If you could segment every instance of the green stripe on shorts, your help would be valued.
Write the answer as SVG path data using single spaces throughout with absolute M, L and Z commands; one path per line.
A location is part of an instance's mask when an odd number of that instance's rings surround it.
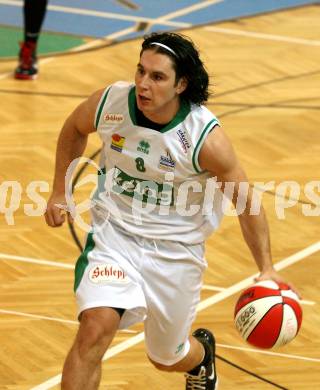
M 88 235 L 84 251 L 82 253 L 79 257 L 76 264 L 75 269 L 75 273 L 74 292 L 75 292 L 79 286 L 86 268 L 88 265 L 88 255 L 90 251 L 94 249 L 95 245 L 95 243 L 93 238 L 93 234 L 92 232 L 88 234 Z

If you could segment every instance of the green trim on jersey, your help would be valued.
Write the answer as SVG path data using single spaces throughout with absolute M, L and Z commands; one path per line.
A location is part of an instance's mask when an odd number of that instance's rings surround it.
M 100 98 L 100 103 L 96 111 L 97 112 L 95 120 L 95 124 L 94 125 L 95 129 L 97 129 L 99 124 L 101 114 L 106 100 L 109 92 L 111 88 L 110 86 L 104 93 L 101 99 Z
M 164 133 L 170 130 L 175 127 L 179 124 L 183 122 L 191 110 L 190 104 L 182 99 L 179 110 L 172 120 L 163 128 L 159 132 Z M 135 86 L 133 86 L 130 90 L 128 95 L 128 99 L 129 113 L 132 121 L 134 125 L 138 126 L 137 123 L 136 115 L 135 110 L 136 105 Z
M 200 137 L 196 145 L 192 156 L 192 160 L 193 166 L 195 170 L 197 173 L 201 173 L 202 171 L 198 161 L 198 158 L 201 147 L 203 144 L 207 135 L 213 130 L 214 126 L 219 124 L 219 123 L 216 118 L 214 118 L 208 123 L 202 132 Z
M 137 126 L 137 122 L 135 110 L 136 97 L 135 96 L 135 86 L 133 86 L 130 90 L 128 96 L 128 102 L 129 112 L 132 123 L 136 126 Z
M 182 123 L 190 112 L 191 110 L 190 104 L 187 102 L 183 100 L 181 100 L 181 102 L 179 110 L 175 116 L 169 124 L 164 128 L 160 131 L 163 133 L 175 127 L 179 124 Z
M 75 274 L 74 291 L 76 291 L 81 281 L 86 268 L 88 265 L 88 253 L 95 248 L 95 243 L 93 238 L 93 234 L 92 232 L 88 234 L 88 235 L 84 251 L 82 253 L 79 257 L 76 264 L 75 270 Z

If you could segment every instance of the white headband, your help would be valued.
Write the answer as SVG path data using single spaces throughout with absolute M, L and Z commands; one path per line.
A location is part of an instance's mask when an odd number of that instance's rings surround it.
M 169 51 L 177 57 L 177 55 L 171 48 L 164 44 L 157 42 L 151 42 L 150 45 L 156 45 L 164 48 Z

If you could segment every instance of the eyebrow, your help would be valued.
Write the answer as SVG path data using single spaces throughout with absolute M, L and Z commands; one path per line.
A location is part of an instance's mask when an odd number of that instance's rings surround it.
M 165 73 L 165 72 L 158 70 L 154 70 L 150 73 L 155 74 L 162 75 L 168 77 L 169 77 L 168 74 Z M 143 65 L 139 62 L 137 65 L 137 68 L 141 68 L 144 69 Z

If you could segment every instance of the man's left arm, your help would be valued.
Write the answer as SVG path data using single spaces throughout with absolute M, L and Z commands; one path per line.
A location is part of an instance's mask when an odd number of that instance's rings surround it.
M 271 279 L 278 282 L 284 282 L 283 278 L 276 272 L 273 266 L 272 260 L 269 229 L 264 209 L 261 204 L 260 212 L 256 215 L 249 214 L 252 203 L 253 191 L 248 182 L 247 176 L 239 162 L 230 141 L 221 127 L 216 126 L 206 139 L 199 154 L 199 163 L 201 168 L 208 171 L 217 177 L 218 182 L 222 183 L 221 190 L 224 191 L 225 184 L 229 182 L 234 183 L 234 192 L 231 200 L 235 206 L 240 202 L 245 205 L 244 211 L 239 216 L 239 220 L 243 236 L 251 252 L 260 271 L 260 276 L 255 280 L 262 280 Z M 248 188 L 248 192 L 240 190 L 240 183 L 247 183 Z M 289 284 L 293 289 L 295 288 Z

